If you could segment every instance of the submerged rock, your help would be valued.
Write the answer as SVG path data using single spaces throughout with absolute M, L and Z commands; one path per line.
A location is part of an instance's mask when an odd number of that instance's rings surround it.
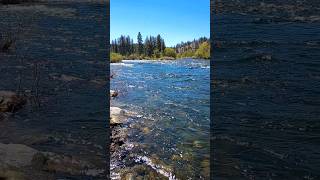
M 124 179 L 127 180 L 134 180 L 134 175 L 132 173 L 128 173 L 126 174 Z
M 180 161 L 182 159 L 182 155 L 178 155 L 174 154 L 173 156 L 172 154 L 171 160 L 176 161 Z
M 196 140 L 194 141 L 193 142 L 193 147 L 198 148 L 202 148 L 203 146 L 202 147 L 202 142 L 197 140 Z
M 35 168 L 39 170 L 43 170 L 52 173 L 65 173 L 71 175 L 81 175 L 98 176 L 102 174 L 103 173 L 103 169 L 98 169 L 92 164 L 86 161 L 77 158 L 73 156 L 56 154 L 51 152 L 39 152 L 34 155 L 32 160 L 32 164 L 33 168 Z
M 144 127 L 143 129 L 142 127 L 142 132 L 145 134 L 149 134 L 150 133 L 150 129 L 148 127 Z
M 202 176 L 206 177 L 206 178 L 210 177 L 210 163 L 209 159 L 206 159 L 202 161 L 201 164 L 202 171 L 201 172 Z
M 18 110 L 22 108 L 22 106 L 26 103 L 26 99 L 23 97 L 18 95 L 14 92 L 10 91 L 0 91 L 0 112 L 13 112 Z
M 169 178 L 159 173 L 155 170 L 149 166 L 145 165 L 136 165 L 130 168 L 123 169 L 121 173 L 121 180 L 141 179 L 158 180 L 166 180 Z
M 118 92 L 113 90 L 110 90 L 110 97 L 117 97 L 118 96 Z
M 86 171 L 90 169 L 93 169 L 93 165 L 92 165 L 87 162 L 79 160 L 74 157 L 70 156 L 59 155 L 51 153 L 47 153 L 45 158 L 47 158 L 47 160 L 45 159 L 43 160 L 46 160 L 43 168 L 48 171 L 51 172 L 56 172 L 65 173 L 73 175 L 79 175 L 86 174 Z M 39 158 L 42 159 L 44 158 Z
M 124 145 L 126 140 L 128 136 L 128 130 L 125 128 L 113 128 L 111 134 L 111 139 L 110 152 L 114 152 L 118 149 L 119 149 L 120 146 Z

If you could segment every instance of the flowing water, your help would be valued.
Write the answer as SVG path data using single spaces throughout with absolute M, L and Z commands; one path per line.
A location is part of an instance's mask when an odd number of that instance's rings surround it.
M 113 75 L 111 82 L 111 89 L 119 91 L 119 96 L 111 101 L 111 105 L 136 113 L 136 115 L 129 118 L 127 125 L 129 129 L 129 133 L 128 144 L 135 146 L 127 153 L 131 154 L 131 158 L 125 158 L 123 163 L 117 167 L 124 168 L 131 167 L 137 164 L 143 164 L 152 168 L 171 179 L 186 179 L 190 178 L 195 179 L 208 179 L 209 175 L 209 144 L 210 122 L 209 118 L 210 106 L 210 64 L 208 60 L 199 60 L 186 59 L 182 60 L 169 61 L 137 60 L 129 60 L 118 63 L 111 64 L 111 72 Z
M 270 0 L 262 2 L 254 1 L 220 1 L 216 4 L 218 12 L 214 16 L 214 50 L 213 97 L 214 137 L 213 141 L 214 155 L 214 164 L 213 169 L 214 179 L 320 179 L 320 157 L 320 113 L 319 108 L 320 104 L 319 97 L 320 57 L 319 53 L 320 47 L 319 3 L 312 1 L 295 1 L 279 2 Z

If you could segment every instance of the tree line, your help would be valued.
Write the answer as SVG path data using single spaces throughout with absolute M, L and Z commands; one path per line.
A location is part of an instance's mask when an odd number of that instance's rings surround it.
M 111 53 L 111 61 L 115 62 L 119 61 L 123 59 L 171 59 L 189 57 L 193 57 L 200 56 L 197 58 L 210 58 L 208 55 L 202 57 L 203 53 L 196 53 L 201 47 L 202 44 L 206 43 L 203 51 L 208 51 L 209 55 L 210 53 L 208 48 L 210 48 L 209 39 L 204 37 L 197 40 L 194 40 L 190 42 L 182 42 L 173 47 L 166 47 L 165 41 L 159 33 L 157 36 L 147 36 L 144 40 L 140 32 L 139 32 L 136 38 L 136 44 L 130 36 L 126 36 L 122 35 L 118 38 L 111 41 L 110 49 Z
M 159 55 L 159 57 L 162 52 L 163 54 L 166 47 L 165 42 L 161 35 L 153 36 L 147 36 L 144 41 L 143 41 L 141 33 L 139 32 L 137 36 L 137 43 L 133 43 L 133 39 L 129 36 L 125 36 L 123 35 L 118 38 L 119 39 L 112 40 L 111 45 L 111 52 L 118 53 L 122 55 L 123 56 L 128 56 L 134 54 L 139 55 L 143 55 L 148 57 L 152 57 L 154 55 Z

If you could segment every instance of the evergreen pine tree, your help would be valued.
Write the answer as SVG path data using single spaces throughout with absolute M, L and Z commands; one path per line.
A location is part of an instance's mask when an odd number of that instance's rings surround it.
M 137 37 L 138 49 L 138 53 L 139 55 L 143 54 L 143 50 L 144 46 L 143 48 L 143 42 L 141 33 L 139 32 Z

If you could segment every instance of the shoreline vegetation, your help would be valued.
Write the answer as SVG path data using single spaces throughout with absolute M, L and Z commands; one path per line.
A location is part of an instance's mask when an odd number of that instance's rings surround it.
M 171 60 L 188 58 L 199 59 L 210 59 L 210 39 L 203 37 L 196 40 L 186 42 L 182 42 L 178 44 L 173 47 L 166 47 L 165 42 L 161 35 L 153 36 L 147 36 L 143 42 L 142 37 L 140 31 L 137 36 L 137 41 L 138 42 L 134 43 L 130 36 L 125 36 L 123 35 L 116 39 L 111 42 L 110 55 L 111 63 L 115 63 L 120 62 L 123 60 Z

